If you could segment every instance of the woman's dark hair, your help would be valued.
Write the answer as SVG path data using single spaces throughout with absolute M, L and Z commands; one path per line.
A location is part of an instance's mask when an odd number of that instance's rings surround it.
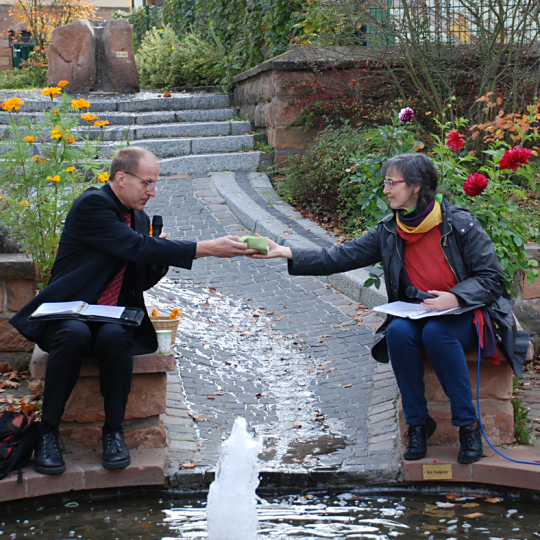
M 432 201 L 436 194 L 439 177 L 438 170 L 430 159 L 422 154 L 417 153 L 415 154 L 407 154 L 395 156 L 386 161 L 382 168 L 383 179 L 388 171 L 395 171 L 400 173 L 409 186 L 420 185 L 420 189 L 417 203 L 418 210 L 422 210 Z

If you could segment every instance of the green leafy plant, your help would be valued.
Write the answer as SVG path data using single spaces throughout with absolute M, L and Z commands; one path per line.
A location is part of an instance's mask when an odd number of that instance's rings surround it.
M 107 121 L 99 121 L 96 115 L 88 112 L 82 115 L 72 114 L 89 108 L 91 104 L 83 99 L 71 100 L 65 95 L 55 103 L 54 98 L 61 93 L 61 87 L 45 88 L 43 93 L 50 96 L 54 107 L 40 115 L 20 115 L 18 111 L 24 112 L 24 102 L 16 97 L 4 101 L 0 107 L 9 113 L 9 123 L 0 144 L 3 154 L 0 163 L 0 224 L 8 228 L 13 236 L 17 237 L 22 249 L 32 256 L 39 288 L 45 287 L 49 279 L 65 217 L 75 199 L 93 182 L 106 182 L 109 176 L 103 165 L 96 161 L 101 132 Z M 97 133 L 91 129 L 92 122 L 101 130 Z
M 45 86 L 47 81 L 47 66 L 42 63 L 35 63 L 25 62 L 20 69 L 15 69 L 11 71 L 5 71 L 0 73 L 0 89 L 31 89 Z
M 519 379 L 515 376 L 513 379 L 513 392 L 512 403 L 514 414 L 514 443 L 519 444 L 529 444 L 531 441 L 531 428 L 527 426 L 528 420 L 529 408 L 524 406 L 521 400 L 516 396 L 519 386 Z

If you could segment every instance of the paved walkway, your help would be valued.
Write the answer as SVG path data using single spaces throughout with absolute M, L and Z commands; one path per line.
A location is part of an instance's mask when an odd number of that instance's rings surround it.
M 177 306 L 184 308 L 177 347 L 179 373 L 170 374 L 167 416 L 164 420 L 169 434 L 168 476 L 172 486 L 193 486 L 197 477 L 215 465 L 221 441 L 228 435 L 235 417 L 245 416 L 252 430 L 265 439 L 265 470 L 292 474 L 343 473 L 350 479 L 369 482 L 396 481 L 400 474 L 400 462 L 396 448 L 398 431 L 396 409 L 397 391 L 394 378 L 388 367 L 376 363 L 368 353 L 374 330 L 380 321 L 369 309 L 313 277 L 289 277 L 284 260 L 258 261 L 245 258 L 227 259 L 208 258 L 195 261 L 192 270 L 171 269 L 166 280 L 158 285 L 147 299 L 147 303 L 157 305 L 163 313 Z M 244 235 L 248 232 L 233 215 L 215 187 L 226 175 L 193 174 L 162 178 L 155 199 L 147 207 L 148 214 L 162 214 L 165 230 L 173 239 L 204 240 L 228 234 Z M 329 245 L 334 239 L 321 230 L 312 232 L 290 220 L 283 224 L 272 205 L 270 209 L 288 239 L 313 241 L 320 245 Z M 256 197 L 245 173 L 235 173 L 251 197 Z M 236 177 L 230 173 L 231 192 Z

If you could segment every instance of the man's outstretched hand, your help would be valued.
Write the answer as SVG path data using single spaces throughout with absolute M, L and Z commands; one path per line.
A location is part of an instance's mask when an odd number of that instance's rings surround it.
M 293 258 L 291 249 L 289 247 L 281 246 L 276 243 L 270 239 L 268 239 L 269 254 L 262 254 L 258 252 L 252 255 L 247 255 L 251 258 L 260 259 L 268 259 L 272 258 L 281 257 L 289 259 Z M 255 236 L 260 236 L 259 234 L 255 234 Z
M 228 258 L 238 256 L 252 255 L 258 253 L 258 251 L 254 249 L 248 249 L 246 243 L 242 242 L 238 242 L 239 238 L 238 236 L 226 236 L 211 240 L 198 242 L 196 248 L 195 258 L 200 258 L 209 256 L 213 256 L 221 258 Z

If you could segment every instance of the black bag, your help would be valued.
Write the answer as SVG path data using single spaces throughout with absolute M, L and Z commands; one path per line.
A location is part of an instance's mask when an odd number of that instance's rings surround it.
M 29 462 L 35 447 L 36 437 L 36 430 L 38 423 L 34 422 L 34 418 L 28 418 L 23 412 L 5 411 L 0 411 L 0 480 L 9 474 L 16 468 L 18 469 L 18 478 L 17 483 L 22 483 L 22 467 L 26 466 Z

